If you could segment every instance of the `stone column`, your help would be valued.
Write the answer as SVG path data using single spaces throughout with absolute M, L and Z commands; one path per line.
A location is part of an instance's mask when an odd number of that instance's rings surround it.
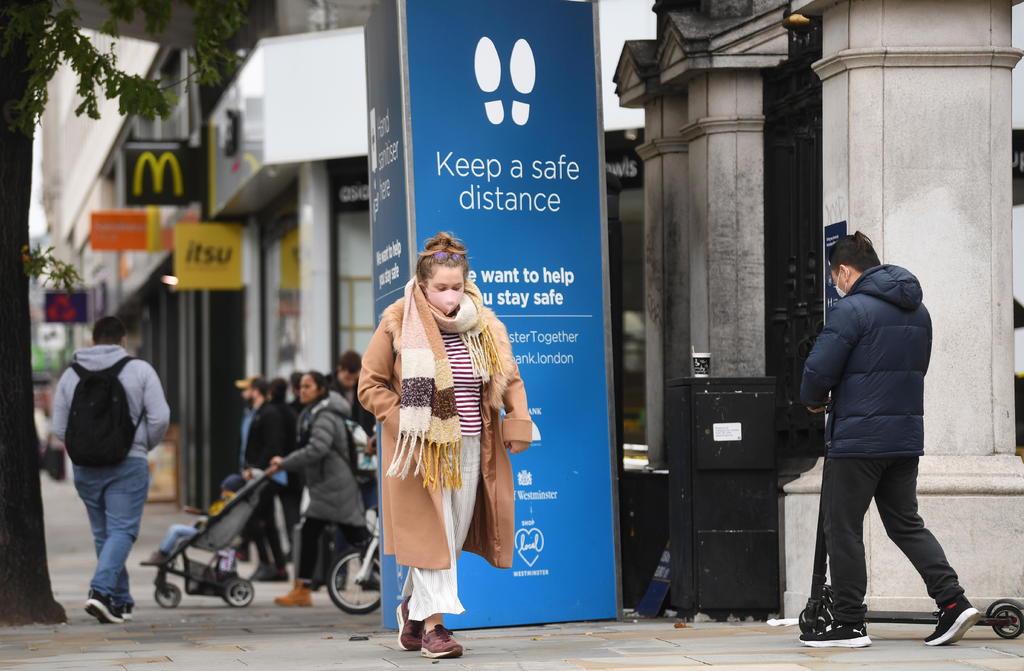
M 978 3 L 971 0 L 831 0 L 806 4 L 803 13 L 823 12 L 824 56 L 814 67 L 823 82 L 824 163 L 823 225 L 843 220 L 872 238 L 883 262 L 907 267 L 920 278 L 934 327 L 932 360 L 925 387 L 925 450 L 918 487 L 922 517 L 943 545 L 970 598 L 979 604 L 1024 592 L 1024 569 L 1015 550 L 1024 532 L 1024 465 L 1014 454 L 1014 423 L 1010 156 L 1011 70 L 1022 52 L 1011 48 L 1011 0 Z M 929 610 L 933 607 L 915 570 L 888 539 L 873 509 L 865 528 L 869 608 Z M 796 615 L 806 599 L 821 465 L 786 487 L 787 614 Z
M 765 368 L 763 125 L 762 77 L 759 70 L 711 70 L 691 80 L 688 87 L 689 121 L 680 131 L 681 138 L 689 143 L 690 200 L 688 241 L 689 307 L 689 342 L 674 337 L 674 347 L 689 349 L 690 344 L 711 353 L 713 376 L 761 376 Z
M 329 180 L 324 162 L 303 163 L 299 171 L 299 223 L 302 260 L 299 270 L 302 274 L 301 313 L 302 360 L 296 363 L 301 369 L 332 370 L 334 363 L 331 359 L 331 334 L 336 325 L 331 322 L 331 287 L 337 281 L 331 274 L 330 214 Z
M 677 135 L 678 128 L 685 123 L 687 108 L 686 96 L 662 96 L 646 104 L 645 131 L 647 141 L 636 150 L 644 161 L 645 203 L 644 231 L 645 239 L 646 396 L 648 458 L 652 468 L 663 468 L 666 464 L 664 434 L 665 420 L 664 389 L 666 380 L 689 374 L 689 297 L 686 267 L 687 254 L 688 172 L 687 143 Z

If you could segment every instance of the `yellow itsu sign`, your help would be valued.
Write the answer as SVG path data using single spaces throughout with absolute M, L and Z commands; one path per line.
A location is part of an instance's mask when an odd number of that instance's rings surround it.
M 300 259 L 301 251 L 299 230 L 297 227 L 284 236 L 281 241 L 280 264 L 280 272 L 281 276 L 280 289 L 285 291 L 301 289 L 301 282 Z
M 182 224 L 175 226 L 174 257 L 174 272 L 178 279 L 177 290 L 238 290 L 243 288 L 242 273 L 242 226 L 234 224 L 194 223 Z

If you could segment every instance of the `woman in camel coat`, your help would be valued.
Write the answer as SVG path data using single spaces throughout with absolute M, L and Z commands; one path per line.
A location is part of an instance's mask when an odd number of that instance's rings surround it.
M 456 657 L 463 651 L 443 626 L 443 612 L 463 613 L 457 595 L 440 596 L 423 593 L 458 586 L 453 559 L 461 548 L 479 555 L 498 568 L 512 567 L 514 536 L 514 507 L 512 469 L 509 455 L 525 450 L 533 437 L 526 396 L 505 327 L 490 310 L 481 306 L 477 289 L 469 283 L 465 248 L 447 234 L 440 234 L 427 243 L 417 268 L 417 277 L 406 289 L 406 297 L 388 307 L 364 355 L 358 398 L 382 425 L 382 489 L 385 553 L 395 554 L 398 563 L 412 568 L 398 612 L 401 646 L 429 657 Z M 415 387 L 433 374 L 436 363 L 440 372 L 450 363 L 455 389 L 449 400 L 459 404 L 457 427 L 461 427 L 462 463 L 462 483 L 458 482 L 458 451 L 447 438 L 434 440 L 435 429 L 456 413 L 445 402 L 443 373 L 427 380 L 429 392 L 417 396 Z M 455 349 L 461 343 L 468 344 L 475 370 L 490 364 L 478 379 L 479 396 L 472 397 L 460 383 L 466 377 Z M 461 340 L 451 332 L 458 329 L 444 321 L 475 313 L 476 331 L 462 332 Z M 459 507 L 463 505 L 468 524 L 463 545 L 449 535 L 450 527 L 459 528 Z M 423 417 L 429 409 L 432 414 L 429 435 Z M 479 485 L 473 486 L 475 476 L 478 443 Z M 475 418 L 466 398 L 476 399 Z M 418 398 L 422 408 L 412 407 Z M 421 341 L 417 351 L 414 337 Z

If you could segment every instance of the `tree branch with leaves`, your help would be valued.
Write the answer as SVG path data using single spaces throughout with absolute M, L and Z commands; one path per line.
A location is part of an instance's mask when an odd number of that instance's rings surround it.
M 101 98 L 117 99 L 120 115 L 136 115 L 151 119 L 168 116 L 177 101 L 175 91 L 158 80 L 120 70 L 114 48 L 98 48 L 71 0 L 0 0 L 0 257 L 0 313 L 5 314 L 4 328 L 0 330 L 0 368 L 6 375 L 0 390 L 0 604 L 0 625 L 64 622 L 65 610 L 54 600 L 47 567 L 39 473 L 39 442 L 34 429 L 28 282 L 30 276 L 67 292 L 83 283 L 75 267 L 54 257 L 52 248 L 29 247 L 28 225 L 32 172 L 32 136 L 48 104 L 48 85 L 64 63 L 77 79 L 76 90 L 81 100 L 75 113 L 99 119 Z M 247 0 L 96 0 L 109 14 L 98 31 L 117 40 L 121 27 L 141 19 L 148 34 L 156 40 L 167 29 L 173 12 L 187 6 L 193 13 L 193 43 L 189 83 L 216 85 L 224 73 L 238 66 L 239 57 L 227 44 L 245 20 Z

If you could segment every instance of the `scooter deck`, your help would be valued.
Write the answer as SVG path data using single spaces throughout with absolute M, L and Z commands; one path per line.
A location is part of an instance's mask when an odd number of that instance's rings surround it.
M 912 624 L 933 625 L 937 624 L 937 618 L 929 613 L 890 611 L 869 611 L 865 616 L 865 622 L 871 624 Z M 989 617 L 983 616 L 974 626 L 1005 626 L 1013 623 L 1009 617 Z

